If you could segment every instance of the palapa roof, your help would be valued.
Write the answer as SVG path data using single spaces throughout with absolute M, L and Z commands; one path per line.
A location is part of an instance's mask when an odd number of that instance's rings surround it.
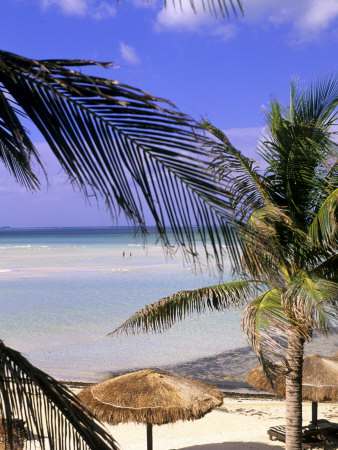
M 160 425 L 181 420 L 193 420 L 202 417 L 216 407 L 221 405 L 223 400 L 223 393 L 211 385 L 194 380 L 151 370 L 144 370 L 123 375 L 83 389 L 78 396 L 86 406 L 99 420 L 114 424 L 122 422 L 134 422 Z
M 308 400 L 316 402 L 325 401 L 338 401 L 338 353 L 330 357 L 318 355 L 309 355 L 304 357 L 303 368 L 303 381 L 302 379 L 303 400 Z M 279 375 L 276 380 L 273 389 L 268 379 L 264 373 L 261 364 L 250 371 L 247 380 L 250 385 L 257 389 L 279 394 L 285 397 L 285 376 Z

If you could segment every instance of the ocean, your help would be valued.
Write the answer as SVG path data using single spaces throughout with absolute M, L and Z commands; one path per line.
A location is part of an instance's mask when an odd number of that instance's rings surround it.
M 0 337 L 7 345 L 20 351 L 35 365 L 58 379 L 88 382 L 100 381 L 111 374 L 123 373 L 140 368 L 156 367 L 195 377 L 214 383 L 223 388 L 231 387 L 235 388 L 246 387 L 245 378 L 248 371 L 257 364 L 257 360 L 240 331 L 241 311 L 230 308 L 226 311 L 191 317 L 162 333 L 107 337 L 108 333 L 117 327 L 132 314 L 146 305 L 178 291 L 211 285 L 220 281 L 219 276 L 206 270 L 196 270 L 193 264 L 184 262 L 181 253 L 166 257 L 154 231 L 149 233 L 146 244 L 127 227 L 98 228 L 0 229 L 0 266 L 1 294 Z M 308 350 L 329 354 L 334 352 L 338 346 L 337 334 L 326 338 L 317 338 Z M 222 277 L 222 281 L 231 280 L 229 264 Z

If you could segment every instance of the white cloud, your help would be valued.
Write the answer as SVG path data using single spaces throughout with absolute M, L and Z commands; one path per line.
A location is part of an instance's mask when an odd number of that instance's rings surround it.
M 201 4 L 197 4 L 197 8 L 196 14 L 191 8 L 189 0 L 182 0 L 182 12 L 178 5 L 176 9 L 172 2 L 168 2 L 167 7 L 162 9 L 157 16 L 157 22 L 155 26 L 156 30 L 160 30 L 166 28 L 187 29 L 191 31 L 194 31 L 202 26 L 208 25 L 214 19 L 209 14 L 205 14 L 201 6 Z
M 135 50 L 133 47 L 122 42 L 120 42 L 120 51 L 122 59 L 127 63 L 134 65 L 137 65 L 141 63 L 140 59 Z
M 289 36 L 290 40 L 294 43 L 299 43 L 312 41 L 319 38 L 323 32 L 329 29 L 331 25 L 338 17 L 338 4 L 337 0 L 276 0 L 272 2 L 269 0 L 244 0 L 245 14 L 245 20 L 250 23 L 254 22 L 269 23 L 277 26 L 282 25 L 290 25 L 292 30 Z
M 307 42 L 319 38 L 323 32 L 329 30 L 334 21 L 338 19 L 338 1 L 336 0 L 259 0 L 241 0 L 245 10 L 245 16 L 238 21 L 217 20 L 211 15 L 203 10 L 202 4 L 202 0 L 195 0 L 197 14 L 194 13 L 190 5 L 190 0 L 182 0 L 182 6 L 183 12 L 180 11 L 179 6 L 177 12 L 170 1 L 166 9 L 165 7 L 157 14 L 156 30 L 171 29 L 185 30 L 192 31 L 203 30 L 208 32 L 213 35 L 229 39 L 235 36 L 241 24 L 258 24 L 263 27 L 287 25 L 291 28 L 291 32 L 287 37 L 293 42 Z
M 112 4 L 105 1 L 98 2 L 97 0 L 41 0 L 41 4 L 44 9 L 54 6 L 58 8 L 62 13 L 67 15 L 88 16 L 98 20 L 109 18 L 115 15 L 116 10 Z
M 41 0 L 42 5 L 44 9 L 46 9 L 54 5 L 58 7 L 64 14 L 69 15 L 85 15 L 88 8 L 88 4 L 87 0 Z
M 212 32 L 213 35 L 218 37 L 222 39 L 223 40 L 229 40 L 233 38 L 237 35 L 238 30 L 236 26 L 232 24 L 223 24 L 215 27 L 214 28 Z
M 93 18 L 97 20 L 101 20 L 109 18 L 115 15 L 116 13 L 116 9 L 110 4 L 104 1 L 103 0 L 97 7 L 93 9 L 92 14 Z
M 338 4 L 337 0 L 327 0 L 324 2 L 320 0 L 312 0 L 306 13 L 303 18 L 299 22 L 299 26 L 304 29 L 311 31 L 317 31 L 325 29 L 329 26 L 330 22 L 337 18 L 338 14 Z
M 259 158 L 257 154 L 257 146 L 258 142 L 262 135 L 264 128 L 262 127 L 249 127 L 245 128 L 233 128 L 224 130 L 224 132 L 232 144 L 233 145 L 240 150 L 247 156 L 257 160 Z
M 192 9 L 189 0 L 182 0 L 182 12 L 177 6 L 177 9 L 174 8 L 172 2 L 168 2 L 167 7 L 162 9 L 157 16 L 157 21 L 155 25 L 155 30 L 160 31 L 164 29 L 175 29 L 181 31 L 188 31 L 192 32 L 201 31 L 206 31 L 212 35 L 223 40 L 229 40 L 236 36 L 237 32 L 237 28 L 234 24 L 227 21 L 218 20 L 203 9 L 202 4 L 196 1 L 196 13 Z

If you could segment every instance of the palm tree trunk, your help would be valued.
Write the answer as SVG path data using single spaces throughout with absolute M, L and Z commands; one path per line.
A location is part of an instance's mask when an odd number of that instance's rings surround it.
M 288 341 L 287 362 L 288 360 L 289 371 L 286 377 L 286 450 L 302 450 L 302 368 L 303 364 L 304 342 L 299 336 L 292 332 L 289 337 Z

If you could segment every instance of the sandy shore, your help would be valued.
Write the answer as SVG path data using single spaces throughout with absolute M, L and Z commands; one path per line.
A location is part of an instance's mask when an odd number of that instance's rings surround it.
M 225 397 L 223 405 L 208 414 L 204 418 L 190 422 L 178 422 L 174 424 L 153 427 L 154 450 L 245 450 L 249 449 L 264 450 L 275 448 L 284 449 L 283 443 L 270 441 L 267 434 L 267 429 L 271 426 L 285 424 L 285 405 L 284 400 L 248 398 L 243 397 L 233 398 Z M 107 426 L 122 450 L 146 450 L 146 426 L 129 423 L 116 426 Z M 321 403 L 319 406 L 318 417 L 338 422 L 338 404 Z M 310 422 L 311 412 L 311 403 L 304 401 L 303 407 L 304 424 Z

